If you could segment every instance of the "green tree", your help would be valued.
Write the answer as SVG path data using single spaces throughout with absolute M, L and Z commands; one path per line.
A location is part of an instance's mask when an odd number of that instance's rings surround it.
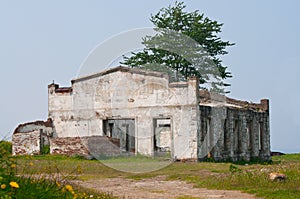
M 219 56 L 227 54 L 226 47 L 234 45 L 228 41 L 223 41 L 217 35 L 221 30 L 222 24 L 212 20 L 206 17 L 197 10 L 192 12 L 185 12 L 184 10 L 186 7 L 183 2 L 176 2 L 174 6 L 170 6 L 163 8 L 156 14 L 151 16 L 150 21 L 154 24 L 157 34 L 153 36 L 148 36 L 144 37 L 142 42 L 146 47 L 140 52 L 132 52 L 131 57 L 123 56 L 124 60 L 122 63 L 131 67 L 136 67 L 164 72 L 166 72 L 172 77 L 170 81 L 176 81 L 185 80 L 191 76 L 195 76 L 199 77 L 199 81 L 202 85 L 211 81 L 211 88 L 219 92 L 224 92 L 221 86 L 230 86 L 222 81 L 233 76 L 227 71 L 227 67 L 223 65 Z M 184 34 L 186 38 L 182 37 Z M 194 43 L 189 40 L 195 41 Z

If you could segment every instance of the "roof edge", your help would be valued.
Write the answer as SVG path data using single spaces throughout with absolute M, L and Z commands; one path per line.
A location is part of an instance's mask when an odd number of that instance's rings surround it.
M 167 74 L 160 72 L 148 70 L 146 70 L 138 68 L 131 68 L 123 66 L 116 66 L 118 67 L 110 68 L 108 69 L 98 73 L 85 76 L 77 78 L 71 80 L 72 85 L 73 84 L 77 82 L 85 81 L 90 79 L 102 76 L 119 71 L 123 72 L 127 72 L 132 73 L 145 75 L 150 76 L 159 77 L 169 79 L 169 77 Z

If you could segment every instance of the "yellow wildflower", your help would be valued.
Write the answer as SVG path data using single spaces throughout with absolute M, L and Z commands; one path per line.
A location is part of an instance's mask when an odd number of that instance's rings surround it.
M 73 190 L 72 186 L 70 185 L 66 185 L 65 187 L 67 191 L 72 192 Z
M 1 186 L 1 189 L 5 189 L 6 187 L 5 183 L 4 185 L 3 183 Z
M 77 172 L 78 174 L 82 174 L 82 169 L 80 165 L 77 165 Z
M 17 182 L 13 182 L 13 181 L 9 183 L 10 186 L 14 188 L 19 188 L 19 184 L 18 186 Z
M 12 168 L 16 168 L 16 164 L 12 164 L 11 167 Z
M 56 185 L 59 187 L 62 185 L 58 182 L 56 182 Z
M 33 166 L 33 162 L 30 162 L 29 165 L 32 166 Z

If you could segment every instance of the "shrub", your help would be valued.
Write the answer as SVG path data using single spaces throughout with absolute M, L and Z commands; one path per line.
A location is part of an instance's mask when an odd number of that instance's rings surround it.
M 0 157 L 3 156 L 8 156 L 12 154 L 12 143 L 8 141 L 2 141 L 4 140 L 0 141 Z
M 50 154 L 50 145 L 44 145 L 41 152 L 42 155 Z
M 230 172 L 233 173 L 240 172 L 243 171 L 236 166 L 232 164 L 230 164 L 229 169 Z
M 35 198 L 40 198 L 49 199 L 47 198 L 68 199 L 77 198 L 79 199 L 90 198 L 103 199 L 107 199 L 114 198 L 110 195 L 105 193 L 94 193 L 91 196 L 90 191 L 86 192 L 86 190 L 80 188 L 76 189 L 70 184 L 68 184 L 67 178 L 68 176 L 63 175 L 65 178 L 59 178 L 62 174 L 60 174 L 58 167 L 52 168 L 51 164 L 48 165 L 50 173 L 41 174 L 31 173 L 29 168 L 34 166 L 34 162 L 30 156 L 26 156 L 26 162 L 19 166 L 15 160 L 16 159 L 2 154 L 7 153 L 9 146 L 9 142 L 2 142 L 1 146 L 0 163 L 0 199 L 4 199 Z M 75 170 L 76 174 L 82 169 L 78 167 Z M 56 174 L 50 172 L 54 169 Z M 72 170 L 70 175 L 75 174 Z M 19 170 L 23 170 L 21 173 L 16 171 L 21 171 Z

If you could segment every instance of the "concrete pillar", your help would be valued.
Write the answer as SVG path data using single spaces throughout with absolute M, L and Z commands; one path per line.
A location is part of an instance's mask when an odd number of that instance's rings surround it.
M 257 116 L 257 115 L 256 113 L 253 117 L 252 124 L 252 144 L 251 148 L 252 148 L 251 152 L 251 156 L 254 158 L 258 157 L 259 155 L 259 122 Z
M 269 124 L 269 119 L 267 114 L 263 114 L 262 116 L 261 123 L 262 127 L 261 128 L 262 139 L 261 143 L 262 143 L 260 154 L 260 158 L 265 161 L 270 160 L 270 141 Z
M 228 129 L 229 145 L 228 149 L 229 151 L 229 158 L 234 161 L 236 159 L 235 156 L 235 145 L 234 128 L 234 119 L 233 112 L 231 111 L 229 111 L 227 120 L 228 124 Z
M 250 157 L 248 153 L 248 149 L 249 137 L 247 130 L 247 121 L 245 115 L 245 113 L 241 113 L 240 120 L 240 126 L 239 137 L 240 147 L 239 145 L 240 157 L 244 160 L 249 161 L 250 159 Z

